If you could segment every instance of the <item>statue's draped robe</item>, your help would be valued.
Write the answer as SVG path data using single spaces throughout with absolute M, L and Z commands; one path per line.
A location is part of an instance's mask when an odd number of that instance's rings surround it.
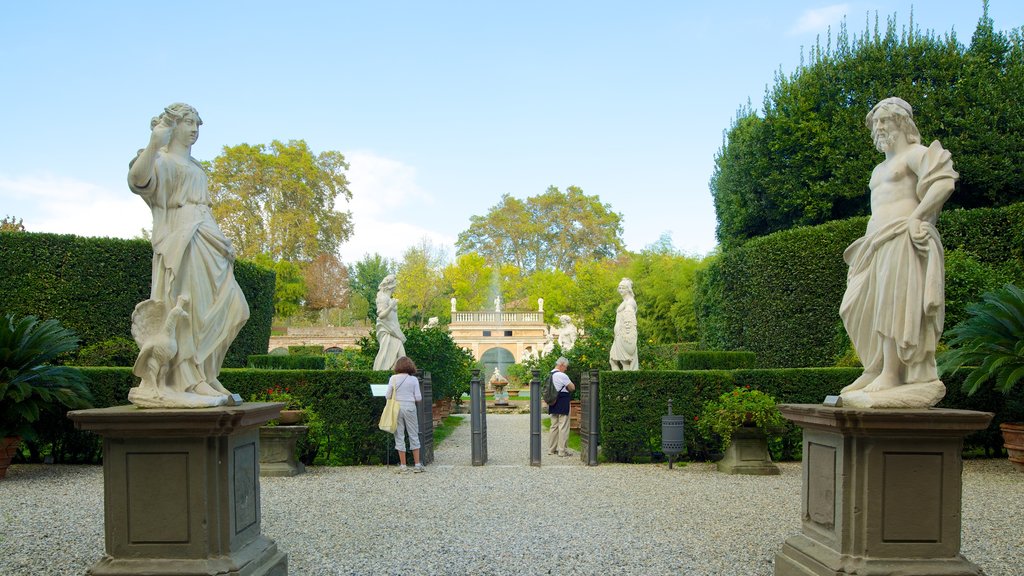
M 888 337 L 895 341 L 898 354 L 906 368 L 905 383 L 910 384 L 938 381 L 935 359 L 935 347 L 942 333 L 944 320 L 944 253 L 939 234 L 932 222 L 922 221 L 922 229 L 926 232 L 924 240 L 911 239 L 907 217 L 892 220 L 872 233 L 853 242 L 844 253 L 844 259 L 849 266 L 847 286 L 840 309 L 840 316 L 867 373 L 880 373 L 883 365 L 883 340 Z M 953 169 L 950 153 L 942 148 L 938 142 L 933 142 L 922 158 L 918 176 L 917 196 L 920 201 L 936 181 L 947 178 L 955 179 L 959 176 Z
M 206 172 L 193 158 L 183 159 L 159 151 L 152 178 L 145 187 L 130 186 L 131 190 L 143 198 L 151 209 L 153 216 L 152 242 L 153 246 L 151 299 L 162 301 L 169 310 L 181 293 L 189 296 L 188 320 L 179 322 L 176 334 L 177 351 L 167 375 L 166 387 L 176 392 L 190 392 L 200 382 L 216 382 L 228 348 L 249 317 L 249 309 L 246 299 L 233 274 L 234 257 L 230 242 L 219 229 L 211 212 Z
M 634 299 L 630 298 L 625 300 L 617 307 L 614 329 L 614 338 L 610 352 L 610 360 L 626 365 L 625 370 L 638 370 L 638 358 L 637 339 L 638 335 L 636 315 L 637 307 Z

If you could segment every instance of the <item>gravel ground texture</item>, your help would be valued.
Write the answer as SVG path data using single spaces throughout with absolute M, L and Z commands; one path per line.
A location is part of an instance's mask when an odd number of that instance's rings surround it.
M 309 468 L 306 474 L 290 478 L 261 478 L 263 532 L 288 554 L 291 575 L 387 574 L 399 575 L 670 574 L 758 576 L 772 574 L 774 556 L 786 538 L 799 532 L 800 496 L 800 463 L 782 463 L 780 477 L 733 476 L 717 473 L 713 464 L 695 463 L 674 466 L 606 464 L 584 467 L 577 458 L 544 457 L 543 467 L 529 467 L 528 415 L 488 415 L 488 464 L 471 467 L 469 419 L 436 449 L 435 462 L 423 474 L 397 474 L 394 467 Z M 0 484 L 0 576 L 81 575 L 103 555 L 103 469 L 98 466 L 14 465 Z M 1024 476 L 1004 460 L 969 460 L 964 465 L 962 553 L 991 576 L 1024 575 Z

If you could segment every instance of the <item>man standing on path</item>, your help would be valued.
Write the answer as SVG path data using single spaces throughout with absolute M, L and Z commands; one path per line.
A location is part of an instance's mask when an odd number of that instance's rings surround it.
M 550 423 L 548 455 L 570 456 L 567 447 L 567 443 L 569 432 L 569 422 L 570 402 L 572 393 L 575 389 L 575 385 L 565 373 L 570 362 L 564 357 L 560 357 L 556 362 L 556 366 L 551 372 L 552 381 L 558 393 L 557 401 L 549 407 Z

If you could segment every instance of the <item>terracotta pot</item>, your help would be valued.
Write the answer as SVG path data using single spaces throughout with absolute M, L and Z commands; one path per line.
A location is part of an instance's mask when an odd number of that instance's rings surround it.
M 277 420 L 280 425 L 293 425 L 301 423 L 305 418 L 305 410 L 281 410 L 280 416 Z
M 581 401 L 577 400 L 570 400 L 570 429 L 579 431 L 580 427 L 581 409 Z
M 1004 440 L 1004 446 L 1007 450 L 1008 458 L 1020 471 L 1024 472 L 1024 423 L 1002 423 L 1000 426 Z
M 20 445 L 21 441 L 21 437 L 5 437 L 0 440 L 0 479 L 5 477 L 9 466 L 13 457 L 16 453 Z

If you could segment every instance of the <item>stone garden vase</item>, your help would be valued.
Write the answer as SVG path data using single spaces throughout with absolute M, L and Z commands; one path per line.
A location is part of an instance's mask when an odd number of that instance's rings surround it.
M 5 477 L 9 466 L 20 445 L 21 441 L 21 437 L 5 437 L 0 440 L 0 479 Z
M 305 410 L 281 410 L 280 417 L 276 419 L 279 424 L 284 425 L 293 425 L 301 423 L 305 420 Z

